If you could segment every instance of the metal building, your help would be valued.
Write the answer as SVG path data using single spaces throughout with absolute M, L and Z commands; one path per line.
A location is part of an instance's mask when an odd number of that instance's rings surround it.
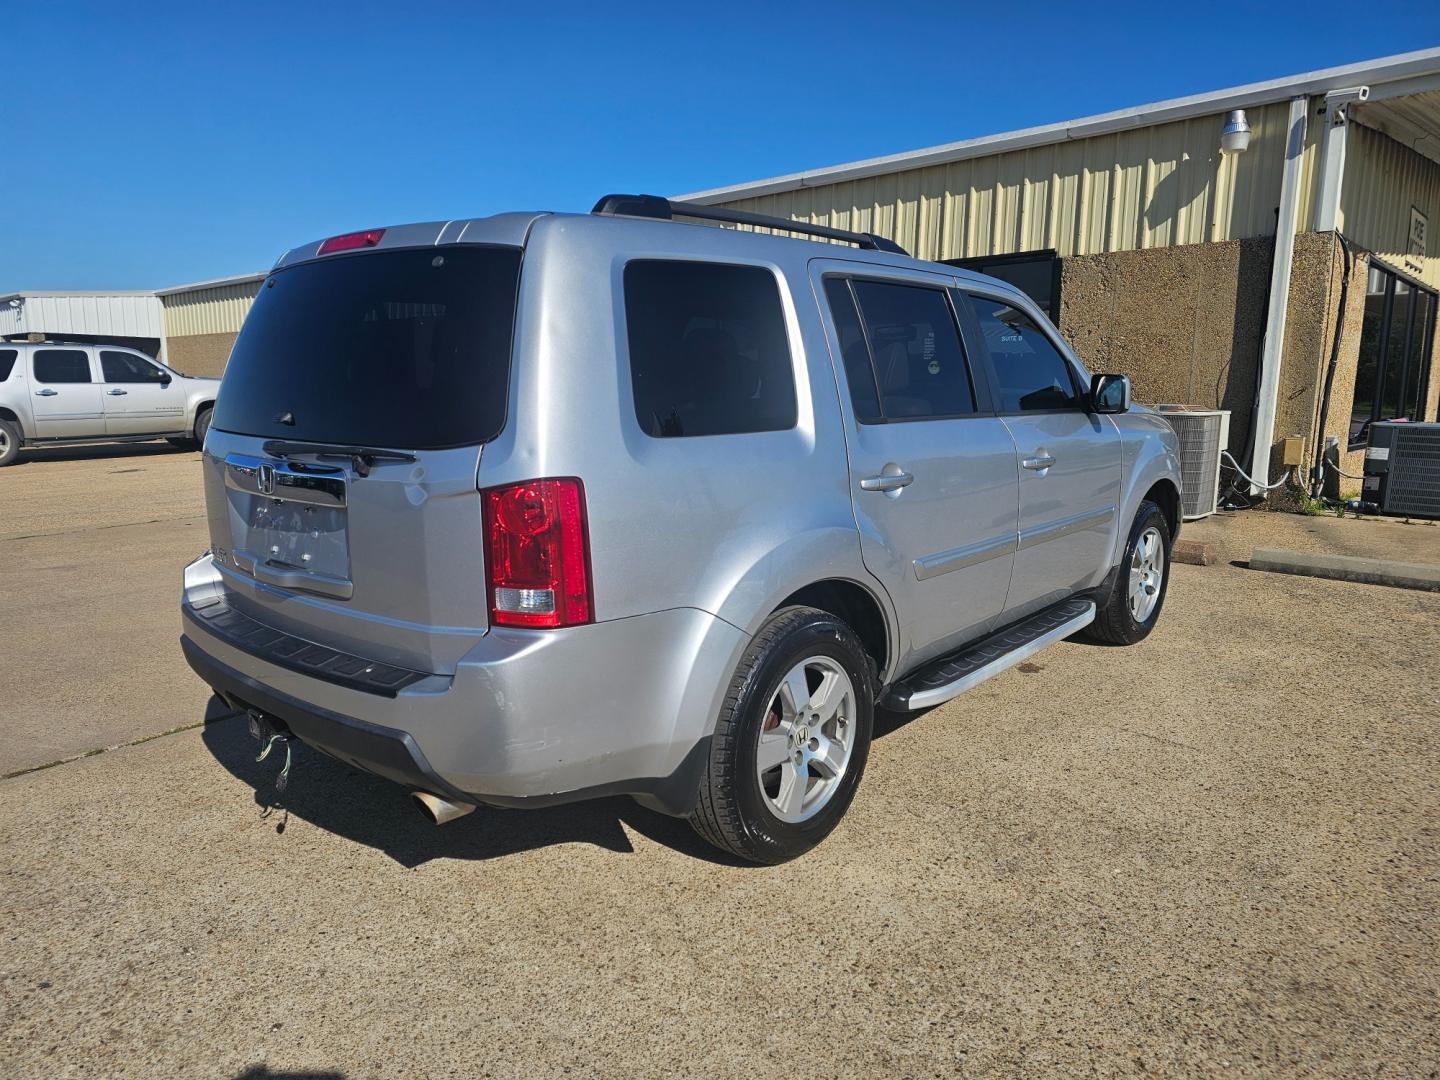
M 161 290 L 156 294 L 162 310 L 168 352 L 172 366 L 193 375 L 218 376 L 222 373 L 232 346 L 258 290 L 266 276 L 264 272 L 235 276 Z
M 1340 438 L 1345 471 L 1358 474 L 1366 424 L 1393 416 L 1432 420 L 1440 402 L 1440 372 L 1434 372 L 1440 261 L 1427 253 L 1427 226 L 1440 212 L 1440 48 L 1426 50 L 1049 125 L 693 193 L 679 198 L 884 235 L 924 258 L 956 262 L 1009 279 L 1034 295 L 1092 367 L 1131 373 L 1141 400 L 1185 402 L 1235 410 L 1232 450 L 1251 444 L 1251 465 L 1269 476 L 1279 473 L 1278 443 L 1291 433 L 1305 436 L 1307 463 L 1326 434 Z
M 0 295 L 0 340 L 22 340 L 32 337 L 112 344 L 134 347 L 162 360 L 165 334 L 159 301 L 153 293 L 134 291 L 24 291 Z

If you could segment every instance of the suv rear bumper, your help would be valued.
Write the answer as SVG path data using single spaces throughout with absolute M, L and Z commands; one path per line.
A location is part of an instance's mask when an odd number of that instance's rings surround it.
M 544 805 L 620 793 L 633 794 L 657 809 L 680 815 L 690 810 L 723 694 L 746 642 L 743 632 L 706 612 L 684 608 L 556 631 L 491 630 L 460 662 L 452 675 L 429 675 L 389 695 L 320 679 L 246 650 L 217 633 L 195 611 L 220 589 L 207 555 L 186 570 L 182 649 L 192 669 L 234 707 L 258 710 L 308 744 L 350 764 L 413 789 L 464 801 L 504 805 Z

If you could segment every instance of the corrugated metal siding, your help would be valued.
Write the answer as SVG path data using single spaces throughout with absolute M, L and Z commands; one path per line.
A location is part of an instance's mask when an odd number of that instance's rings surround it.
M 1274 234 L 1287 134 L 1288 102 L 1247 110 L 1253 133 L 1248 151 L 1227 158 L 1218 153 L 1222 114 L 743 200 L 724 204 L 737 208 L 889 236 L 920 258 L 949 260 L 1054 247 L 1063 256 L 1104 253 Z M 1310 219 L 1320 126 L 1312 121 L 1307 129 L 1300 222 Z
M 163 339 L 164 331 L 159 299 L 153 296 L 111 295 L 24 296 L 20 308 L 0 304 L 0 333 L 45 333 L 55 335 L 74 334 Z
M 1385 135 L 1359 123 L 1352 123 L 1348 130 L 1344 179 L 1341 197 L 1341 229 L 1344 234 L 1399 269 L 1409 273 L 1440 290 L 1440 252 L 1433 250 L 1439 241 L 1434 231 L 1440 224 L 1440 165 Z M 1429 254 L 1423 258 L 1408 255 L 1408 240 L 1412 205 L 1428 218 L 1431 234 L 1428 238 Z
M 164 318 L 167 332 L 171 337 L 219 333 L 234 333 L 238 332 L 263 280 L 248 282 L 163 296 Z

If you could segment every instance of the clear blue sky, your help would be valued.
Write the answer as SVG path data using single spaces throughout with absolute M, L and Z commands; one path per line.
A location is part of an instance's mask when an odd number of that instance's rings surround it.
M 683 192 L 1033 125 L 1440 44 L 1440 5 L 1431 0 L 1257 7 L 1194 0 L 1117 6 L 945 2 L 685 5 L 607 4 L 271 3 L 131 4 L 13 3 L 5 13 L 0 164 L 0 292 L 22 289 L 150 288 L 263 269 L 285 248 L 316 237 L 368 226 L 532 208 L 584 210 L 605 191 Z

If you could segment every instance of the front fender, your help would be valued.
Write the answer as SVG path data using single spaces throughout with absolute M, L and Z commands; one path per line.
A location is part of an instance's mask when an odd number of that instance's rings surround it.
M 1123 494 L 1115 548 L 1112 554 L 1112 565 L 1119 562 L 1129 537 L 1130 527 L 1147 492 L 1158 482 L 1167 481 L 1173 485 L 1178 496 L 1181 490 L 1181 475 L 1177 438 L 1167 421 L 1155 413 L 1137 410 L 1113 416 L 1122 439 L 1124 475 L 1122 489 Z
M 201 405 L 213 405 L 214 393 L 203 389 L 195 389 L 188 392 L 186 401 L 185 422 L 185 427 L 188 432 L 193 432 L 196 418 Z

